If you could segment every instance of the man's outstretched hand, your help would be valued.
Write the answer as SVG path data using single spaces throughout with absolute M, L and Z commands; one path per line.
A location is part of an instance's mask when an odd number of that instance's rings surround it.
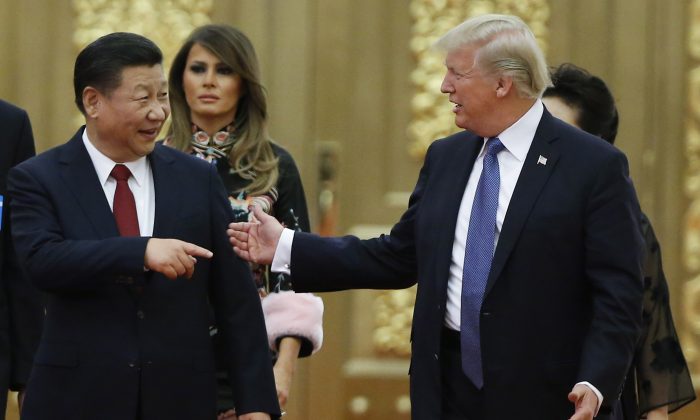
M 273 217 L 266 214 L 258 205 L 252 206 L 254 218 L 253 222 L 246 222 L 230 223 L 227 232 L 234 250 L 237 255 L 245 260 L 267 265 L 271 264 L 280 238 L 284 227 Z

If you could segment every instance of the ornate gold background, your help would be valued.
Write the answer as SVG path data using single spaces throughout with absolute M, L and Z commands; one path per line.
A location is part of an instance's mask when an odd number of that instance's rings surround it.
M 700 369 L 699 351 L 700 339 L 700 0 L 695 0 L 690 3 L 689 10 L 689 21 L 687 50 L 689 58 L 688 79 L 688 107 L 686 113 L 686 137 L 685 141 L 687 160 L 687 171 L 685 181 L 685 191 L 688 197 L 689 201 L 685 217 L 685 233 L 683 255 L 683 263 L 689 275 L 688 281 L 683 285 L 683 298 L 684 320 L 687 328 L 683 329 L 683 335 L 684 353 L 692 371 L 697 373 Z
M 100 36 L 116 31 L 128 31 L 143 35 L 153 40 L 163 51 L 165 57 L 172 57 L 184 38 L 196 27 L 210 22 L 213 0 L 72 0 L 76 15 L 76 26 L 74 34 L 74 42 L 78 50 Z

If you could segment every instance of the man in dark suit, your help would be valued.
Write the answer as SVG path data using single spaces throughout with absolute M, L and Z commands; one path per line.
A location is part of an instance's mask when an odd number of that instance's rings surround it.
M 466 130 L 431 144 L 406 212 L 388 235 L 363 241 L 353 237 L 325 238 L 287 231 L 256 208 L 254 212 L 260 223 L 231 224 L 229 232 L 237 253 L 246 259 L 273 263 L 273 270 L 291 271 L 294 288 L 299 291 L 325 291 L 355 288 L 403 288 L 418 283 L 412 330 L 411 391 L 413 420 L 456 419 L 591 419 L 597 412 L 603 414 L 618 397 L 641 325 L 641 237 L 638 229 L 639 208 L 623 154 L 601 140 L 557 120 L 545 110 L 539 98 L 549 81 L 546 64 L 530 29 L 514 16 L 486 15 L 467 20 L 441 37 L 436 46 L 446 51 L 446 73 L 441 88 L 453 104 L 456 124 Z
M 25 386 L 28 378 L 33 356 L 39 341 L 43 311 L 40 294 L 24 279 L 15 257 L 10 234 L 9 199 L 6 189 L 8 171 L 17 164 L 33 156 L 35 152 L 31 125 L 27 113 L 11 104 L 0 100 L 0 269 L 0 419 L 4 419 L 6 408 L 6 399 L 8 390 L 19 391 L 19 401 L 21 406 Z
M 166 82 L 162 70 L 162 54 L 155 44 L 138 34 L 116 33 L 99 38 L 81 51 L 76 60 L 74 77 L 75 101 L 87 122 L 70 141 L 19 165 L 10 172 L 9 189 L 13 196 L 12 223 L 17 252 L 33 283 L 48 294 L 45 326 L 28 385 L 22 419 L 216 419 L 216 385 L 213 350 L 208 327 L 214 316 L 230 367 L 235 404 L 240 419 L 268 419 L 280 416 L 260 303 L 247 264 L 235 256 L 228 243 L 225 227 L 232 217 L 225 193 L 213 166 L 170 148 L 153 145 L 169 112 Z

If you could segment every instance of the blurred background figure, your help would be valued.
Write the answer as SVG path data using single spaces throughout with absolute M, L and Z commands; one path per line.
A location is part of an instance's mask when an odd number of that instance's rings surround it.
M 644 260 L 643 330 L 637 348 L 632 367 L 627 377 L 620 404 L 616 408 L 615 418 L 629 420 L 641 418 L 654 419 L 668 419 L 668 413 L 675 411 L 694 400 L 695 396 L 688 367 L 681 348 L 674 324 L 670 306 L 668 285 L 663 271 L 660 246 L 650 222 L 646 215 L 642 213 L 641 226 L 645 242 L 646 256 Z M 543 93 L 543 101 L 548 110 L 557 117 L 614 145 L 618 129 L 619 117 L 614 98 L 603 80 L 572 64 L 565 63 L 552 71 L 552 85 Z
M 248 207 L 255 202 L 286 226 L 297 231 L 309 232 L 309 220 L 304 191 L 298 170 L 290 154 L 270 138 L 267 129 L 267 101 L 260 77 L 259 65 L 253 45 L 242 32 L 228 25 L 207 25 L 194 30 L 174 58 L 170 72 L 170 98 L 172 109 L 172 124 L 165 144 L 204 159 L 214 164 L 226 188 L 236 221 L 248 221 L 251 216 Z M 286 407 L 298 357 L 308 356 L 321 348 L 323 304 L 321 299 L 311 294 L 294 294 L 288 274 L 270 273 L 268 266 L 251 264 L 251 269 L 262 300 L 280 406 Z M 233 417 L 224 366 L 220 364 L 219 387 L 221 418 Z M 212 333 L 216 338 L 216 327 L 212 325 Z
M 0 100 L 0 265 L 0 419 L 4 419 L 8 390 L 19 391 L 18 402 L 21 410 L 24 388 L 28 378 L 34 354 L 39 341 L 43 312 L 40 295 L 24 277 L 17 263 L 10 234 L 9 202 L 10 198 L 7 194 L 7 176 L 9 169 L 35 154 L 34 142 L 31 124 L 27 114 L 24 110 L 4 101 Z

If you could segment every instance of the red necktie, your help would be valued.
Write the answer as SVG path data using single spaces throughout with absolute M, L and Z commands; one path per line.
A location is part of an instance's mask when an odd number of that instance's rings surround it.
M 130 171 L 124 164 L 116 164 L 110 174 L 117 181 L 113 204 L 113 213 L 121 236 L 140 236 L 139 226 L 134 197 L 128 185 L 128 179 L 132 176 Z

